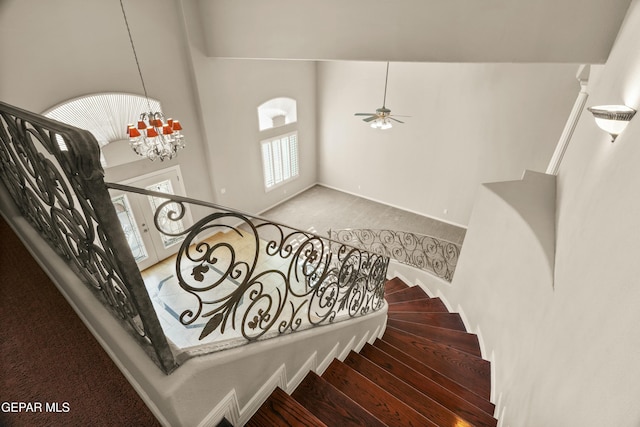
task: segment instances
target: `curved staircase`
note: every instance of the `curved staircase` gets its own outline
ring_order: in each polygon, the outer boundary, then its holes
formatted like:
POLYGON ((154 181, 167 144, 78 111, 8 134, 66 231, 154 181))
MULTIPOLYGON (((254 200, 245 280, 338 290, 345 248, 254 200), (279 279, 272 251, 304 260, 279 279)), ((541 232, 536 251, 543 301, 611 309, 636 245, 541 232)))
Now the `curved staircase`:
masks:
POLYGON ((343 362, 335 359, 321 376, 311 371, 290 396, 278 387, 245 425, 263 427, 274 426, 497 426, 497 421, 493 416, 495 407, 490 401, 490 363, 481 357, 477 336, 467 333, 459 314, 449 312, 439 298, 430 298, 419 286, 409 287, 397 277, 386 283, 385 297, 389 305, 387 328, 381 340, 377 339, 373 345, 366 344, 359 353, 351 352, 343 362))

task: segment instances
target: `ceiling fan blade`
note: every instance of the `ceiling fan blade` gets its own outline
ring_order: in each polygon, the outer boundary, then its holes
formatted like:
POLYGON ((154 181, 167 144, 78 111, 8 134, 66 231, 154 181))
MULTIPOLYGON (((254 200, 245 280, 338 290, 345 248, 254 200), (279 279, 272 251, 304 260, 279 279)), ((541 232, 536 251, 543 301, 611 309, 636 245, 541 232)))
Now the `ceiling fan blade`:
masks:
POLYGON ((387 117, 390 119, 395 121, 399 123, 403 123, 404 125, 404 122, 396 119, 392 117, 387 117))
POLYGON ((355 113, 355 116, 369 116, 376 115, 376 113, 355 113))
POLYGON ((395 114, 392 116, 397 117, 411 117, 413 116, 403 115, 397 115, 395 114))
POLYGON ((364 119, 363 120, 363 121, 368 122, 370 122, 378 118, 375 115, 364 119))

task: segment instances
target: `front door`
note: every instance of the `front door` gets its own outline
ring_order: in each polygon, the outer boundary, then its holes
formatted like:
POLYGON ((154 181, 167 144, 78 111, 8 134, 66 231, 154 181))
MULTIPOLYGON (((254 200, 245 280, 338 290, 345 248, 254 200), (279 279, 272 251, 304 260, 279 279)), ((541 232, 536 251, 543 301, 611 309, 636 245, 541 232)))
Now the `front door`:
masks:
MULTIPOLYGON (((157 209, 166 199, 134 193, 130 193, 111 190, 111 196, 127 240, 140 269, 143 270, 176 253, 183 238, 172 236, 159 232, 154 223, 154 215, 157 209)), ((171 194, 185 195, 180 172, 179 166, 176 166, 123 182, 124 184, 153 191, 171 194)), ((191 215, 188 211, 179 221, 171 221, 168 214, 172 211, 178 211, 178 204, 172 203, 163 207, 158 217, 158 222, 161 228, 172 234, 178 234, 192 223, 191 215)))

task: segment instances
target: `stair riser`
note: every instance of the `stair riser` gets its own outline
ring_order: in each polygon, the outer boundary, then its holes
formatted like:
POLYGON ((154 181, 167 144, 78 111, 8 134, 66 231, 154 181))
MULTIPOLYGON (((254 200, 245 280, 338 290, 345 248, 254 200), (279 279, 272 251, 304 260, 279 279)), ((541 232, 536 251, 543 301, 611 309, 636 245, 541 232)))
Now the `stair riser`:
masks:
POLYGON ((434 341, 445 344, 457 349, 481 358, 481 353, 478 340, 476 335, 459 331, 455 331, 407 322, 399 321, 392 319, 388 319, 387 326, 399 330, 434 341))
POLYGON ((394 303, 390 303, 387 310, 391 313, 398 312, 429 312, 434 313, 438 312, 443 313, 449 312, 439 298, 430 298, 426 299, 409 301, 394 303))
POLYGON ((419 299, 417 300, 421 300, 430 297, 420 288, 415 286, 384 296, 388 303, 393 303, 409 301, 419 299))
POLYGON ((398 320, 422 324, 466 332, 466 329, 459 315, 455 313, 446 313, 442 312, 436 313, 412 312, 388 312, 388 318, 398 320))

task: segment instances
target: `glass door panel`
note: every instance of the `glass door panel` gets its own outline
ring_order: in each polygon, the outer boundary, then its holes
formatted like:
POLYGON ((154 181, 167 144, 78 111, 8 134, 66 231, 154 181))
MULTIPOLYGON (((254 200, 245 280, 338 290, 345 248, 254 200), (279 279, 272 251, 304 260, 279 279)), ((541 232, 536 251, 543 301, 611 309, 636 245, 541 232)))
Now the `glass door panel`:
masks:
MULTIPOLYGON (((155 211, 167 200, 161 197, 149 196, 133 193, 126 193, 111 191, 112 200, 133 254, 140 269, 143 270, 176 253, 184 236, 173 236, 181 233, 193 222, 188 207, 183 217, 175 221, 171 219, 171 212, 180 212, 180 206, 173 202, 163 206, 158 217, 160 229, 166 231, 166 234, 159 231, 156 227, 154 220, 155 211)), ((173 167, 144 176, 132 179, 122 183, 135 187, 163 193, 185 195, 179 167, 173 167)))
POLYGON ((133 213, 126 194, 122 194, 112 199, 115 208, 126 238, 136 262, 140 262, 147 259, 149 256, 133 213))

